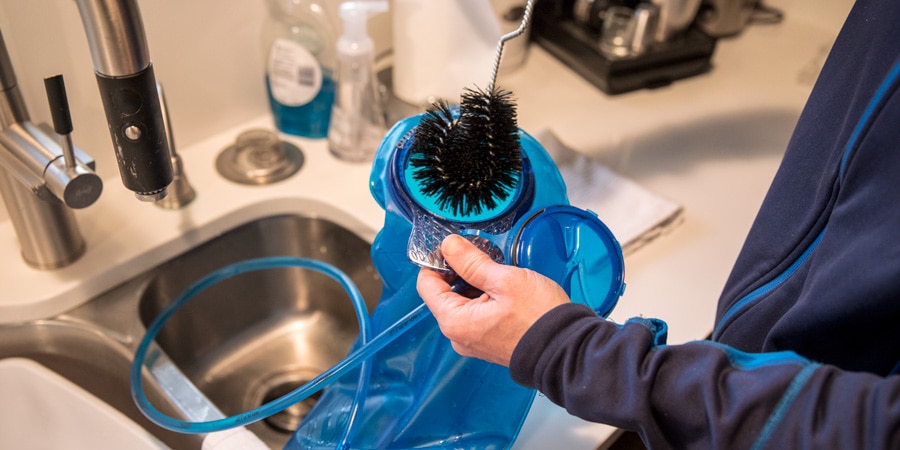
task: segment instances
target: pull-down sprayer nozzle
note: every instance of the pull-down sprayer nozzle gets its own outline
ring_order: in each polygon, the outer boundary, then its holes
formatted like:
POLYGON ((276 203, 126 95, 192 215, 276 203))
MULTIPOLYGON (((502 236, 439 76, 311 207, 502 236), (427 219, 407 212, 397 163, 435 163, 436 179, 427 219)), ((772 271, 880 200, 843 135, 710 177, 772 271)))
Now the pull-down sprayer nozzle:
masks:
POLYGON ((173 179, 173 170, 157 88, 140 13, 135 0, 77 0, 78 6, 91 51, 96 76, 123 184, 135 193, 137 198, 144 201, 157 201, 165 197, 167 187, 173 179))

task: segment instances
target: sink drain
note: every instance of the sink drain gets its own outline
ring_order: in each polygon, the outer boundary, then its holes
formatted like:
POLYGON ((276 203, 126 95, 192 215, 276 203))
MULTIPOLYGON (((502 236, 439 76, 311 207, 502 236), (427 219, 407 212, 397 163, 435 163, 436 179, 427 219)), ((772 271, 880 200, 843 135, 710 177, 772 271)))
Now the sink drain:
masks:
MULTIPOLYGON (((257 407, 274 400, 288 393, 305 384, 319 374, 310 370, 299 370, 290 372, 280 373, 263 382, 256 391, 252 407, 257 407)), ((293 433, 313 407, 323 391, 319 391, 307 398, 290 406, 286 409, 267 418, 262 421, 272 430, 282 433, 293 433)))
POLYGON ((266 130, 249 130, 238 136, 234 144, 228 147, 219 154, 216 161, 216 168, 222 176, 236 183, 254 185, 264 185, 276 182, 289 177, 298 171, 302 167, 304 160, 301 150, 294 145, 280 139, 276 133, 266 130))
MULTIPOLYGON (((297 428, 312 408, 318 399, 322 391, 316 393, 304 400, 289 407, 281 412, 264 419, 264 422, 275 429, 282 432, 291 433, 297 428)), ((308 380, 303 380, 293 383, 284 383, 274 387, 264 396, 263 403, 268 402, 276 399, 305 384, 308 380)))

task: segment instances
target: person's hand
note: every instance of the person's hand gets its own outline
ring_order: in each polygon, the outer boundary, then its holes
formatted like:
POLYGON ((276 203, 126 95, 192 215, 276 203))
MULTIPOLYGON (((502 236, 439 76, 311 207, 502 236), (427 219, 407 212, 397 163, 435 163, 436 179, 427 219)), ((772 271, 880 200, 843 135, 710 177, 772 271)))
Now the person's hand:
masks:
POLYGON ((546 312, 561 304, 569 302, 568 297, 559 285, 534 271, 496 263, 466 239, 458 235, 450 235, 442 241, 441 250, 446 261, 460 277, 483 292, 481 296, 471 299, 453 292, 445 276, 432 270, 423 268, 419 274, 417 282, 418 292, 435 317, 443 334, 450 340, 455 351, 464 356, 469 356, 508 366, 514 349, 529 327, 546 312))

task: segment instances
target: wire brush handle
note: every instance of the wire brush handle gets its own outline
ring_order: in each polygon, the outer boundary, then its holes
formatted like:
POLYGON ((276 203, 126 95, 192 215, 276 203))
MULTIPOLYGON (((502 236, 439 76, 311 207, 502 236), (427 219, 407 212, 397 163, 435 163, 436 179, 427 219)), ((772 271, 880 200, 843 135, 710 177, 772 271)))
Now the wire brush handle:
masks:
POLYGON ((490 80, 486 90, 488 92, 492 92, 494 88, 499 70, 499 66, 501 61, 503 49, 506 42, 523 34, 529 25, 531 18, 534 2, 534 0, 527 0, 521 23, 518 28, 502 36, 501 37, 498 42, 492 67, 490 80))

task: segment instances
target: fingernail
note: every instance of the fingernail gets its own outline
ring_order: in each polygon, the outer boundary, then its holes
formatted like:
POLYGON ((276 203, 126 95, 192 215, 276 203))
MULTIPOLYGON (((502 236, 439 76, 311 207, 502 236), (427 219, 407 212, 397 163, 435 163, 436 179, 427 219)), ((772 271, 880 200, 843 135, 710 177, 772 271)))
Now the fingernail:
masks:
POLYGON ((445 255, 450 254, 457 254, 462 251, 464 238, 456 234, 452 234, 445 238, 442 244, 442 251, 445 255))

